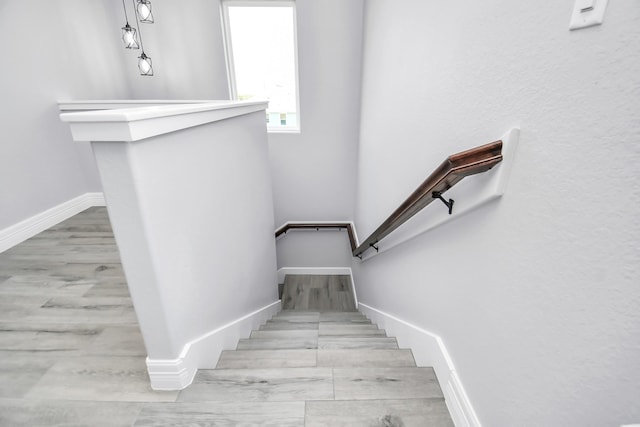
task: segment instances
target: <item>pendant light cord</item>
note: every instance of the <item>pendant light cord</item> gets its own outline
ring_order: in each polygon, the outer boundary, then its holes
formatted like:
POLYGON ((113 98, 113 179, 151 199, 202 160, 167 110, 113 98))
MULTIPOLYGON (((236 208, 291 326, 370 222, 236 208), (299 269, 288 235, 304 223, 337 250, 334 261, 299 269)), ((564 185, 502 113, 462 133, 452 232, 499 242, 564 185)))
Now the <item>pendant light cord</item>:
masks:
MULTIPOLYGON (((140 41, 141 51, 142 49, 142 54, 144 54, 144 49, 142 36, 140 30, 138 21, 137 12, 135 4, 135 0, 132 0, 132 3, 134 7, 134 11, 136 14, 136 26, 138 33, 140 41)), ((124 0, 123 0, 123 4, 124 4, 124 0)))
POLYGON ((122 0, 125 17, 126 23, 128 26, 128 18, 125 4, 125 0, 122 0))

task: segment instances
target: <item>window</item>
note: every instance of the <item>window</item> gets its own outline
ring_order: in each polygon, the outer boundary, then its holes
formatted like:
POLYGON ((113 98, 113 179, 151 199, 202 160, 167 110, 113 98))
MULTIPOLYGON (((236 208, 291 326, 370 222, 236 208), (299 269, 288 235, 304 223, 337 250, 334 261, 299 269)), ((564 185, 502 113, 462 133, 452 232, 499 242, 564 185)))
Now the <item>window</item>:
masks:
POLYGON ((231 97, 238 100, 269 99, 266 121, 268 130, 274 132, 300 131, 295 12, 295 3, 291 1, 223 0, 223 15, 228 68, 231 97))

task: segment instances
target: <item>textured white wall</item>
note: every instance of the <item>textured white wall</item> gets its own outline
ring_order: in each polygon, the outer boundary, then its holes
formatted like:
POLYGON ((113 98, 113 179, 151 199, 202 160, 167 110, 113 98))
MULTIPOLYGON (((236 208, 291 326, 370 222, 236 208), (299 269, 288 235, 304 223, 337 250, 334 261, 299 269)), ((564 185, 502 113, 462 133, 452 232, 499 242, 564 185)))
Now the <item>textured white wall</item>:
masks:
MULTIPOLYGON (((298 47, 301 127, 301 134, 269 134, 276 224, 280 225, 288 221, 343 221, 352 219, 354 208, 359 121, 360 79, 361 73, 363 0, 342 1, 338 0, 297 0, 298 47)), ((342 250, 346 238, 329 232, 287 236, 277 243, 279 267, 319 267, 348 265, 350 261, 348 246, 342 250)))
POLYGON ((347 231, 329 230, 312 231, 304 230, 292 230, 277 240, 276 245, 278 257, 278 268, 289 267, 351 267, 352 257, 347 231))
POLYGON ((347 220, 352 218, 355 189, 355 171, 359 118, 362 24, 363 0, 351 0, 347 2, 336 0, 297 0, 297 15, 301 134, 270 134, 269 138, 274 188, 275 216, 276 225, 289 221, 328 220, 347 220))
POLYGON ((120 25, 110 1, 72 2, 60 0, 38 0, 26 3, 18 0, 3 0, 0 4, 0 26, 3 32, 0 43, 3 59, 0 74, 0 125, 2 136, 0 147, 0 230, 86 192, 100 190, 99 182, 88 144, 77 144, 72 142, 67 125, 59 121, 57 103, 59 99, 122 98, 128 94, 128 83, 123 71, 123 57, 120 51, 120 25))
POLYGON ((573 1, 533 3, 498 1, 443 2, 372 0, 366 2, 361 126, 356 224, 362 238, 376 227, 448 154, 494 140, 512 126, 521 127, 521 137, 507 192, 501 200, 354 267, 359 300, 442 336, 481 421, 487 426, 611 426, 640 421, 640 222, 637 215, 640 204, 640 55, 640 4, 630 0, 609 2, 604 25, 569 33, 568 27, 573 1))

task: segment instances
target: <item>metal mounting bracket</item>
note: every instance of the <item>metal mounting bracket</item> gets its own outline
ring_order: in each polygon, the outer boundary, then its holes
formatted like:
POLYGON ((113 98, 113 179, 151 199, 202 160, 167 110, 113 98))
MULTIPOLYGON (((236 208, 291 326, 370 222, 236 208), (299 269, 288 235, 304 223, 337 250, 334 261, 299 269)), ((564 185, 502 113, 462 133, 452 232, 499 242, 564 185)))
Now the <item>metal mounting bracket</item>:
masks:
POLYGON ((432 192, 432 197, 435 199, 440 199, 448 208, 449 216, 450 214, 451 216, 454 203, 454 199, 449 199, 448 203, 444 198, 443 198, 441 193, 436 191, 432 192))

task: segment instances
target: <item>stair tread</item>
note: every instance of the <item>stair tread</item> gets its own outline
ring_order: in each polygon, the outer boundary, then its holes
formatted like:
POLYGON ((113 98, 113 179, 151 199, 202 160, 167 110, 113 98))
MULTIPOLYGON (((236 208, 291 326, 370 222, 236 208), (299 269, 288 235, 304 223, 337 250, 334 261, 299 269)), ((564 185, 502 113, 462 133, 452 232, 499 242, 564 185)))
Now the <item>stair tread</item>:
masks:
POLYGON ((333 399, 333 374, 331 368, 315 368, 247 369, 236 369, 202 370, 198 371, 191 386, 183 390, 178 397, 178 401, 184 402, 241 400, 246 401, 284 401, 333 399))
POLYGON ((278 349, 274 350, 233 350, 223 351, 216 366, 216 369, 247 369, 259 367, 264 368, 316 367, 317 363, 317 353, 316 349, 278 349))
POLYGON ((318 349, 317 354, 317 367, 417 367, 411 350, 407 349, 318 349))
POLYGON ((257 426, 299 427, 304 426, 305 406, 305 401, 279 402, 263 402, 232 401, 228 402, 218 402, 214 405, 208 402, 176 402, 164 405, 143 405, 139 415, 135 423, 135 427, 144 426, 257 426))
POLYGON ((343 427, 398 426, 419 426, 442 427, 454 427, 444 399, 436 398, 422 398, 420 399, 366 400, 332 401, 310 401, 306 403, 305 420, 305 427, 318 427, 322 426, 343 427))
POLYGON ((386 332, 384 330, 378 329, 377 325, 371 324, 342 324, 320 323, 319 328, 319 335, 381 335, 386 336, 386 332))
POLYGON ((335 400, 372 399, 427 398, 444 398, 432 368, 414 367, 379 368, 378 367, 360 368, 333 368, 335 400))
POLYGON ((259 327, 259 330, 318 330, 320 324, 316 322, 275 322, 269 321, 263 325, 259 327))
POLYGON ((255 330, 251 332, 250 337, 252 339, 257 338, 266 339, 264 338, 284 339, 291 339, 295 338, 304 339, 317 338, 319 334, 319 330, 255 330))
POLYGON ((318 348, 318 338, 317 336, 313 338, 290 338, 292 339, 283 338, 279 339, 275 338, 260 338, 240 339, 237 346, 237 350, 268 349, 314 349, 318 348))
POLYGON ((359 312, 321 312, 319 316, 320 323, 321 322, 346 321, 357 322, 365 321, 366 322, 371 322, 366 316, 359 312))
POLYGON ((380 348, 393 349, 399 349, 396 338, 387 337, 380 337, 372 336, 368 337, 356 336, 319 336, 318 341, 318 349, 355 349, 359 348, 364 349, 376 349, 380 348))
POLYGON ((332 400, 424 398, 444 398, 432 368, 410 367, 379 368, 349 368, 291 368, 269 369, 227 369, 198 371, 192 385, 180 393, 177 400, 182 402, 243 400, 248 401, 332 400))

